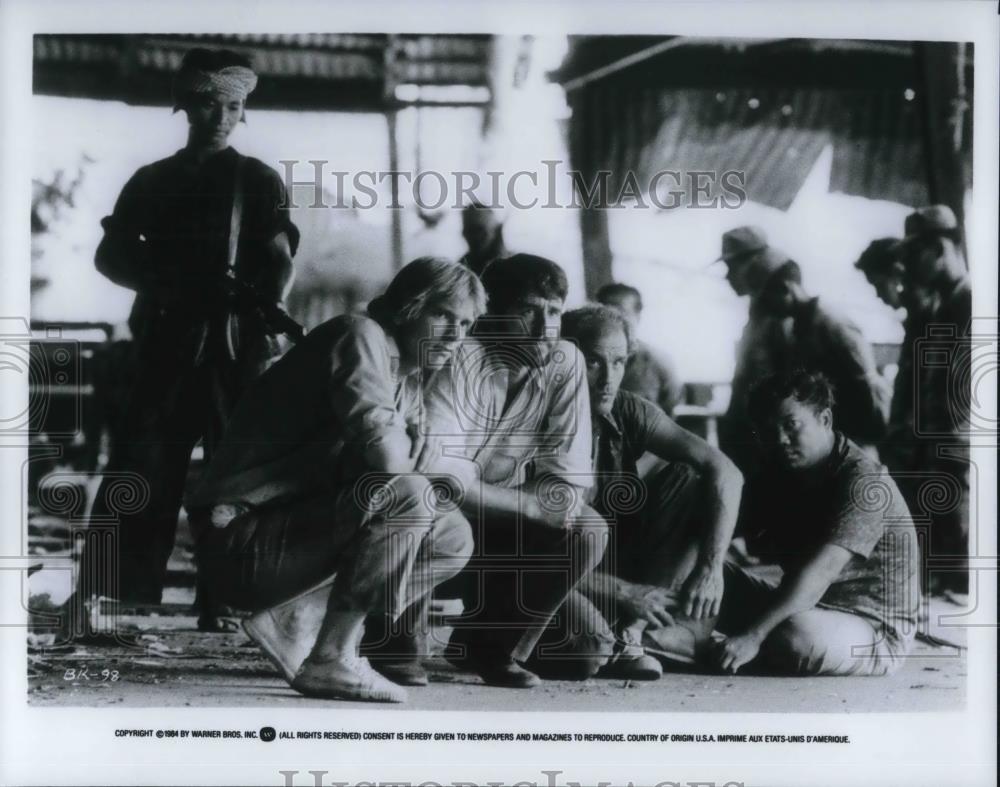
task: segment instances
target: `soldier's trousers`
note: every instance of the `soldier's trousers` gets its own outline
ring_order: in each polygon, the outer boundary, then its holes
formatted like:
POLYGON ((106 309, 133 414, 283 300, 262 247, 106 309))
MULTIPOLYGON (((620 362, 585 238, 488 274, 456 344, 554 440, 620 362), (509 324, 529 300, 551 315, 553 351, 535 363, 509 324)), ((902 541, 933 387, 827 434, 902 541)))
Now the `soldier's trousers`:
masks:
POLYGON ((220 437, 225 423, 239 395, 258 370, 223 359, 208 359, 197 365, 142 347, 130 398, 116 430, 108 464, 89 517, 91 527, 82 554, 78 590, 85 595, 106 595, 131 603, 159 603, 166 578, 168 559, 174 546, 178 517, 193 448, 202 439, 207 459, 220 437), (100 532, 114 533, 113 539, 100 537, 100 532))

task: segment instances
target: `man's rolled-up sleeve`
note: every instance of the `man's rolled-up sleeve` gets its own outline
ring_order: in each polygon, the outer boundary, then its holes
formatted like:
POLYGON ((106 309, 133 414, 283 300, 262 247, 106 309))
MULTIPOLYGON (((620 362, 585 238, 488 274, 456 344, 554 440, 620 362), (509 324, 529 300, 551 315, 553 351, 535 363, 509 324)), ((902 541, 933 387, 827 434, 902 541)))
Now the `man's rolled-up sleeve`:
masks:
POLYGON ((544 422, 543 434, 539 435, 540 443, 545 446, 539 451, 535 464, 536 478, 555 475, 575 486, 586 489, 593 486, 593 472, 591 455, 592 435, 589 394, 583 356, 577 348, 567 342, 561 342, 554 355, 561 354, 563 361, 550 363, 547 385, 551 386, 549 393, 549 409, 544 422))

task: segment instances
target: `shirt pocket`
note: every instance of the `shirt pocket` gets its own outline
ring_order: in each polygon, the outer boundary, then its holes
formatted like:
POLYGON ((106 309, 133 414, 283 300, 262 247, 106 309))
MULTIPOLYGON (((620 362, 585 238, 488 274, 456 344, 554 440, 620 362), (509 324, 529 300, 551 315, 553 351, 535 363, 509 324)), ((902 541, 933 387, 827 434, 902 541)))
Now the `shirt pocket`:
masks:
POLYGON ((505 485, 517 476, 518 462, 516 457, 502 452, 494 452, 487 459, 482 469, 482 480, 488 484, 505 485))

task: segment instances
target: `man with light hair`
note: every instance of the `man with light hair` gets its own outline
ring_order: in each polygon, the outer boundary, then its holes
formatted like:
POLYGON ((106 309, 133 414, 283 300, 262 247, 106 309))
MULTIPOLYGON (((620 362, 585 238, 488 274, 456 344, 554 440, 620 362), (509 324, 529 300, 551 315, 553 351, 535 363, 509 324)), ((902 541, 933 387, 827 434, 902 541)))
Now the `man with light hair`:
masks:
POLYGON ((441 506, 428 477, 439 456, 419 431, 424 384, 444 367, 485 304, 479 279, 458 263, 422 257, 406 265, 363 315, 342 315, 319 325, 254 383, 238 406, 216 455, 186 502, 198 535, 199 556, 219 597, 255 612, 243 626, 294 689, 308 696, 401 703, 407 695, 403 686, 427 683, 412 668, 399 670, 383 660, 372 667, 361 648, 366 631, 380 632, 375 644, 406 614, 419 618, 434 586, 462 569, 473 547, 469 524, 461 512, 441 506))
MULTIPOLYGON (((290 287, 299 232, 289 218, 285 187, 279 175, 260 160, 237 153, 227 140, 245 116, 245 101, 258 82, 249 60, 238 52, 197 49, 188 51, 174 80, 173 110, 186 112, 189 132, 185 146, 173 155, 140 168, 125 184, 110 216, 103 219, 104 236, 96 252, 96 268, 113 282, 137 293, 128 322, 135 345, 136 366, 133 385, 111 451, 106 485, 122 472, 139 475, 148 490, 146 506, 131 512, 116 512, 103 488, 97 495, 91 521, 117 520, 117 551, 111 556, 89 547, 83 552, 79 587, 67 607, 75 634, 79 636, 88 598, 111 595, 126 603, 159 604, 193 447, 200 439, 210 457, 231 411, 250 381, 260 374, 281 349, 262 315, 262 308, 280 303, 290 287), (234 277, 256 290, 255 302, 235 301, 226 279, 234 277), (109 581, 106 564, 113 564, 118 582, 109 581)), ((226 623, 201 589, 201 630, 223 630, 226 623)))
POLYGON ((580 348, 586 363, 593 436, 592 453, 595 481, 589 503, 608 523, 612 536, 603 561, 577 588, 598 607, 610 611, 615 618, 595 621, 598 628, 611 623, 619 640, 614 656, 602 675, 641 680, 657 679, 663 669, 652 653, 673 661, 694 662, 706 648, 723 594, 723 566, 738 514, 742 476, 733 463, 720 451, 678 425, 652 402, 621 387, 634 341, 631 322, 616 309, 593 304, 564 314, 561 334, 580 348), (638 462, 647 453, 665 461, 665 466, 643 478, 638 475, 638 462))

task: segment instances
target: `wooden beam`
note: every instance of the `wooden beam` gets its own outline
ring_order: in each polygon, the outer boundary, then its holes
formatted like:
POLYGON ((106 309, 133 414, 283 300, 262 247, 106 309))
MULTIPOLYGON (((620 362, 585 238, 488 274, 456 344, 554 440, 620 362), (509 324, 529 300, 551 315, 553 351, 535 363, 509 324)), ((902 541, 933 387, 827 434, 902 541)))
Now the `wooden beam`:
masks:
POLYGON ((970 181, 963 152, 964 124, 970 122, 968 100, 964 94, 965 44, 946 42, 922 42, 917 44, 916 55, 922 78, 922 95, 917 96, 921 105, 924 129, 923 142, 929 195, 932 203, 948 205, 954 212, 963 231, 962 237, 964 246, 964 206, 966 186, 970 181))

